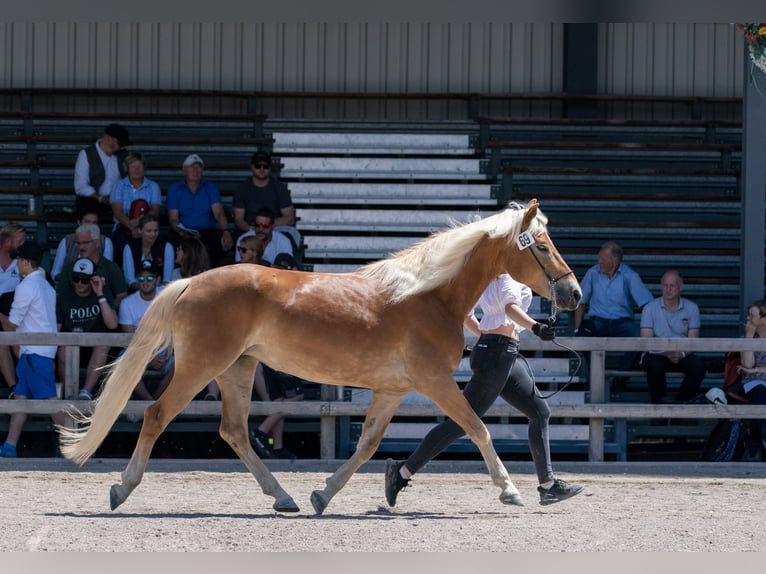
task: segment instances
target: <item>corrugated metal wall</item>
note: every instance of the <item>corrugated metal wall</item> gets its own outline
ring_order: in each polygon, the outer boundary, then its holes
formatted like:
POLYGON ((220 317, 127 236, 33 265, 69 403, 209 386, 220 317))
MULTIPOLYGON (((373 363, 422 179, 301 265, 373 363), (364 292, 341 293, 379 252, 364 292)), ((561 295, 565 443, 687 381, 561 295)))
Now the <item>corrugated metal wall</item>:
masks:
MULTIPOLYGON (((0 28, 0 87, 131 88, 335 92, 459 92, 463 93, 556 92, 563 91, 563 25, 510 23, 350 24, 79 23, 1 23, 0 28)), ((601 93, 656 95, 741 96, 743 86, 742 35, 730 24, 603 24, 599 26, 598 86, 601 93)), ((408 110, 400 107, 433 105, 413 102, 321 103, 294 100, 265 102, 263 112, 273 115, 407 116, 408 110)), ((418 115, 450 117, 450 104, 442 102, 436 110, 419 110, 418 115)), ((488 113, 520 112, 499 101, 488 113)))

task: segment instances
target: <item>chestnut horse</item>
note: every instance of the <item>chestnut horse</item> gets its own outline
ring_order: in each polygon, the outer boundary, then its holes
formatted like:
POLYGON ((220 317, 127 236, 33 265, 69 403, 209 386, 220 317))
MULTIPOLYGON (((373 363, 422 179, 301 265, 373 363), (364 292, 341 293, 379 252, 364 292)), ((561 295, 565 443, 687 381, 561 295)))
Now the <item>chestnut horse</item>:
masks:
POLYGON ((507 504, 519 493, 497 455, 486 427, 464 398, 453 377, 464 348, 463 321, 491 280, 506 272, 567 311, 576 308, 582 295, 577 280, 546 234, 547 218, 539 211, 536 199, 525 205, 514 203, 494 215, 441 231, 400 252, 350 273, 306 273, 245 264, 225 266, 170 283, 150 305, 123 356, 114 363, 89 416, 78 417, 84 425, 76 429, 59 428, 63 455, 81 465, 97 450, 129 399, 151 357, 162 349, 175 349, 175 374, 165 392, 145 410, 142 428, 132 457, 110 494, 111 509, 118 507, 140 483, 155 440, 167 426, 213 378, 219 383, 222 405, 220 434, 258 481, 263 493, 274 497, 274 510, 294 513, 300 509, 249 445, 247 426, 255 368, 260 360, 275 369, 324 384, 371 388, 372 397, 356 452, 327 480, 325 489, 313 491, 310 502, 319 515, 359 467, 373 455, 402 398, 413 390, 425 395, 466 431, 480 450, 494 484, 501 488, 500 500, 507 504))

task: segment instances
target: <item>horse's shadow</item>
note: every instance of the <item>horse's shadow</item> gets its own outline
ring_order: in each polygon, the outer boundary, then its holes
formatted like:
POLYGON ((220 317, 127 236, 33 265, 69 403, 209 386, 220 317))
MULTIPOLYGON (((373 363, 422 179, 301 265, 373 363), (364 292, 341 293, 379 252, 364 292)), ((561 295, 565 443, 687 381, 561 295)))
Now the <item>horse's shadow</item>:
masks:
POLYGON ((295 513, 286 514, 274 512, 254 514, 238 513, 208 513, 202 512, 180 513, 136 513, 114 512, 91 513, 79 512, 45 513, 45 516, 54 517, 77 518, 97 518, 116 519, 133 518, 162 519, 166 518, 194 520, 204 518, 221 518, 250 520, 257 519, 301 519, 310 518, 330 520, 381 520, 404 519, 409 520, 420 519, 443 520, 466 520, 468 516, 451 515, 429 512, 398 512, 394 513, 384 509, 379 509, 359 515, 327 514, 319 515, 315 514, 295 513))

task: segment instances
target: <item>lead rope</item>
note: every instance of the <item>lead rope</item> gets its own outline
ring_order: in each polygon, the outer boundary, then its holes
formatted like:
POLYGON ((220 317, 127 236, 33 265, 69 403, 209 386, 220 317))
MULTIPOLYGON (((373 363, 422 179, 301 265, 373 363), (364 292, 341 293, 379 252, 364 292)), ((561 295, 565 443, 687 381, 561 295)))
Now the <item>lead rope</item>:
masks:
MULTIPOLYGON (((568 381, 558 389, 547 395, 542 395, 536 385, 533 373, 527 362, 527 368, 534 384, 533 385, 533 393, 542 399, 547 400, 565 389, 573 382, 574 378, 578 373, 582 366, 583 360, 581 355, 573 349, 560 343, 554 338, 551 342, 559 347, 568 351, 577 357, 577 366, 571 374, 568 381)), ((555 281, 549 281, 550 291, 551 311, 547 323, 552 327, 558 316, 559 310, 555 301, 554 290, 555 281)))

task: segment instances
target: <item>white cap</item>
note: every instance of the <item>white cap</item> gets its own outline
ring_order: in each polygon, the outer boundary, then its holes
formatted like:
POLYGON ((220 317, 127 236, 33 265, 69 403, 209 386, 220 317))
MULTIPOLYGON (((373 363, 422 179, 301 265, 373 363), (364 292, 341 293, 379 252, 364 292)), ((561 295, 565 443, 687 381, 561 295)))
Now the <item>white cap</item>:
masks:
POLYGON ((714 404, 727 404, 728 402, 727 398, 724 392, 721 388, 715 387, 707 391, 705 395, 708 401, 714 404))
POLYGON ((204 168, 204 162, 200 156, 196 154, 191 154, 186 157, 183 163, 183 167, 185 168, 197 163, 201 164, 204 168))

